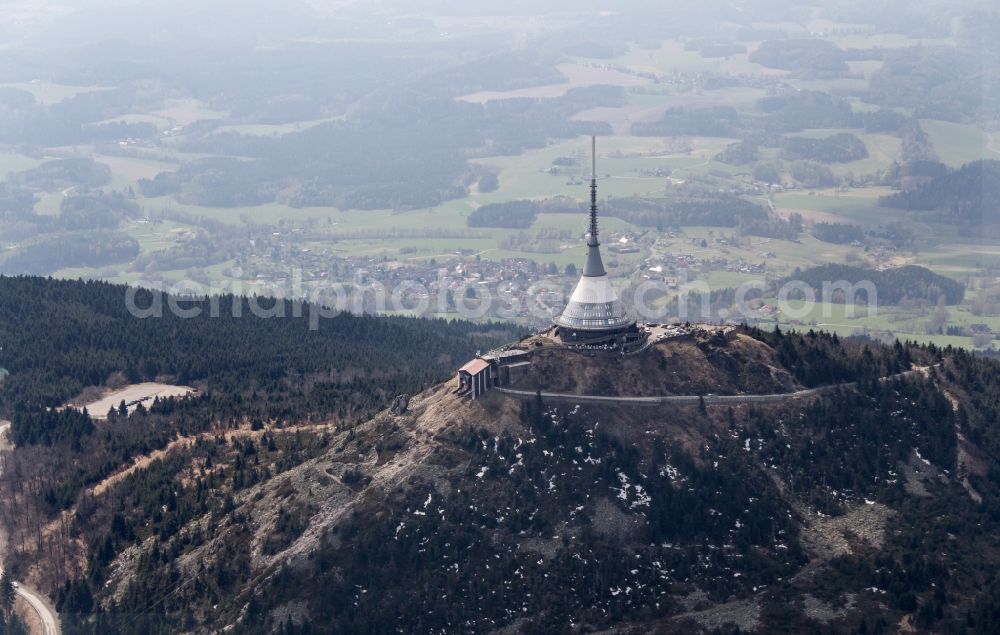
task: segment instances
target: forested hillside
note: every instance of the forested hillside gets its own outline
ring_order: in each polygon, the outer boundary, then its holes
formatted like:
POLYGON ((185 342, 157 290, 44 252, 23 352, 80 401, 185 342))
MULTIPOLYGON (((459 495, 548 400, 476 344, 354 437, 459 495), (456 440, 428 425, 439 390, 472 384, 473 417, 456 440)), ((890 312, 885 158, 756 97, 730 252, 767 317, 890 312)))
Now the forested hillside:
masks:
MULTIPOLYGON (((960 303, 964 296, 965 289, 963 284, 950 278, 935 273, 924 267, 913 265, 890 269, 877 270, 838 264, 827 264, 801 271, 797 270, 785 280, 779 281, 778 286, 790 281, 802 281, 813 289, 818 299, 822 297, 824 284, 845 281, 853 285, 866 281, 872 283, 877 293, 877 301, 889 305, 895 305, 905 298, 925 301, 935 305, 942 296, 946 304, 951 305, 960 303)), ((873 303, 876 298, 866 298, 862 292, 853 302, 873 303)), ((838 296, 830 299, 836 302, 845 302, 844 298, 838 296)))
POLYGON ((497 227, 522 229, 530 227, 536 218, 540 204, 534 201, 526 200, 520 200, 504 203, 496 203, 484 205, 473 211, 467 218, 467 224, 471 227, 497 227))
POLYGON ((868 156, 867 148, 857 136, 847 133, 842 133, 821 139, 798 137, 790 137, 785 139, 782 149, 782 157, 788 160, 814 160, 829 163, 847 162, 859 160, 868 156))
POLYGON ((59 281, 30 277, 0 277, 0 367, 10 372, 0 385, 0 413, 57 406, 89 386, 99 386, 117 372, 132 382, 166 377, 179 383, 202 382, 210 390, 230 392, 284 390, 291 384, 327 390, 345 390, 350 399, 366 408, 378 407, 396 394, 419 389, 448 375, 465 358, 510 339, 515 332, 509 327, 400 317, 362 317, 346 314, 317 320, 318 329, 310 329, 311 306, 261 298, 259 306, 284 317, 257 317, 244 298, 225 296, 209 300, 178 300, 184 310, 202 309, 197 317, 182 318, 168 307, 172 300, 163 293, 137 290, 133 306, 144 308, 162 306, 162 317, 135 318, 128 312, 127 287, 99 282, 59 281))
POLYGON ((1000 216, 996 211, 996 201, 1000 199, 1000 161, 984 160, 967 164, 956 170, 935 176, 913 190, 894 193, 879 200, 880 206, 931 212, 931 216, 937 220, 957 225, 964 235, 979 236, 995 236, 1000 229, 1000 216))
POLYGON ((847 223, 834 223, 818 222, 813 225, 813 235, 820 240, 827 242, 841 244, 846 244, 855 241, 862 241, 865 237, 864 230, 858 225, 847 223))
POLYGON ((788 219, 770 215, 764 207, 741 197, 724 194, 711 194, 693 188, 683 193, 660 200, 638 197, 626 197, 611 199, 601 205, 601 214, 613 216, 634 224, 664 229, 692 225, 736 228, 743 234, 789 239, 795 239, 801 229, 801 216, 794 214, 788 219))
POLYGON ((670 299, 664 310, 664 315, 680 315, 682 310, 691 316, 701 316, 705 319, 739 315, 752 319, 763 298, 774 297, 787 290, 789 300, 805 300, 810 292, 814 301, 868 306, 881 312, 885 308, 907 303, 928 307, 935 306, 942 301, 948 306, 961 303, 965 295, 965 284, 916 265, 880 270, 837 264, 826 264, 804 270, 797 269, 789 276, 775 280, 764 289, 741 290, 731 287, 713 289, 707 294, 700 291, 689 291, 686 298, 676 297, 670 299))
MULTIPOLYGON (((691 339, 662 342, 646 352, 645 371, 678 385, 696 377, 702 392, 756 386, 769 391, 856 382, 814 397, 753 406, 671 407, 579 406, 491 394, 476 402, 451 395, 450 384, 436 387, 363 423, 325 424, 323 396, 293 388, 262 395, 221 390, 115 417, 84 434, 18 449, 9 459, 0 487, 24 512, 3 517, 18 545, 12 566, 41 563, 37 580, 53 590, 67 634, 209 632, 229 626, 246 633, 491 632, 500 627, 530 634, 627 627, 641 633, 691 633, 727 626, 747 631, 875 632, 906 619, 920 631, 990 633, 990 591, 1000 559, 990 547, 999 519, 1000 483, 994 458, 1000 450, 1000 365, 956 351, 900 344, 890 347, 823 334, 742 329, 728 339, 697 329, 691 339), (39 543, 32 538, 46 523, 62 540, 39 543)), ((605 374, 606 390, 628 395, 635 381, 617 367, 635 363, 565 352, 585 377, 605 374)))

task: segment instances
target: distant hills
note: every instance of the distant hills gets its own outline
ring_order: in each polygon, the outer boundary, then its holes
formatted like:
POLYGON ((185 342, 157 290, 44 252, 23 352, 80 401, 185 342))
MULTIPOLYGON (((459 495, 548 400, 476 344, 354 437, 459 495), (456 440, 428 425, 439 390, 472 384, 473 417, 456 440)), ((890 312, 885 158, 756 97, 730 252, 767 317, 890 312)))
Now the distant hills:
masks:
POLYGON ((976 236, 1000 236, 1000 215, 995 204, 1000 198, 1000 160, 983 160, 967 164, 955 170, 933 176, 912 189, 895 193, 879 199, 879 206, 932 212, 931 217, 937 221, 956 224, 965 235, 976 236))
MULTIPOLYGON (((964 285, 956 280, 935 273, 924 267, 913 265, 879 270, 831 263, 802 270, 797 269, 792 275, 778 282, 777 286, 793 281, 802 281, 814 290, 818 298, 822 296, 824 284, 842 281, 855 285, 863 281, 872 282, 877 292, 877 301, 893 306, 905 299, 926 301, 935 305, 942 297, 946 305, 954 305, 962 302, 965 291, 964 285)), ((854 300, 867 303, 874 302, 875 298, 867 298, 861 295, 854 300)), ((833 301, 844 302, 844 299, 838 296, 833 301)))

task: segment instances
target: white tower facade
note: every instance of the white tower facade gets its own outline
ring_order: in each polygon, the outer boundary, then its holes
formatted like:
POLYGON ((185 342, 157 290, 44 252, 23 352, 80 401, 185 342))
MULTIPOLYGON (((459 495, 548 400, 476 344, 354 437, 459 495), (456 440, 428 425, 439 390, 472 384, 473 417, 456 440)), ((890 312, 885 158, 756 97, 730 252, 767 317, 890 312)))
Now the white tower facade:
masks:
POLYGON ((590 221, 587 258, 582 275, 561 315, 554 320, 563 335, 575 339, 585 339, 604 336, 635 328, 635 321, 631 318, 615 292, 603 264, 598 237, 596 157, 596 137, 592 137, 592 167, 590 221))

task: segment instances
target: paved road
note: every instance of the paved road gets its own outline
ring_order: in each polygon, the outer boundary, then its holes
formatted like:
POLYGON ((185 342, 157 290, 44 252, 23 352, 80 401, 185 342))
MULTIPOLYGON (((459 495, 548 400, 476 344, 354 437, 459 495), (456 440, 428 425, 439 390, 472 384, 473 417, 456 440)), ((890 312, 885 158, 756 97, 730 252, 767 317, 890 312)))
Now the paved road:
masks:
POLYGON ((58 617, 55 611, 44 597, 22 585, 16 589, 16 593, 26 600, 39 616, 42 626, 42 635, 60 635, 60 631, 58 617))
MULTIPOLYGON (((666 404, 683 405, 697 405, 702 398, 706 405, 715 405, 757 403, 770 403, 811 396, 839 388, 849 388, 854 384, 840 384, 831 386, 800 390, 795 392, 757 395, 679 395, 640 397, 619 397, 541 392, 542 399, 557 401, 569 401, 591 403, 613 403, 631 405, 662 405, 666 404)), ((519 390, 499 387, 494 389, 502 393, 520 397, 534 397, 537 393, 533 391, 519 390)))
MULTIPOLYGON (((813 396, 840 389, 847 389, 855 387, 855 383, 851 382, 818 387, 785 393, 753 395, 678 395, 639 397, 620 397, 541 392, 542 398, 553 401, 569 401, 579 403, 607 403, 629 405, 648 405, 652 406, 668 404, 683 405, 697 405, 702 398, 706 405, 716 405, 758 403, 773 403, 813 396)), ((537 392, 498 387, 493 389, 501 393, 519 397, 535 397, 537 392)), ((920 373, 925 373, 930 367, 913 368, 913 369, 881 378, 881 382, 920 373)))
MULTIPOLYGON (((42 627, 42 631, 41 635, 60 635, 60 628, 57 613, 44 596, 29 588, 19 585, 15 592, 24 599, 33 609, 37 613, 42 627)), ((5 438, 10 428, 10 422, 4 421, 0 421, 0 438, 5 438)), ((0 574, 2 574, 2 568, 0 568, 0 574)))

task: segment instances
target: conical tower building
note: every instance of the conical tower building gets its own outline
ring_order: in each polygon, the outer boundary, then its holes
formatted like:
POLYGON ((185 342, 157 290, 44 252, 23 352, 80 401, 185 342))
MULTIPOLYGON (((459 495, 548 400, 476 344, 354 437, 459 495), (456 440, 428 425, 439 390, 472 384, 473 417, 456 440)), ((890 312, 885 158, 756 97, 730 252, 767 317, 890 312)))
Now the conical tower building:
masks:
POLYGON ((604 267, 598 238, 596 156, 596 138, 592 136, 592 165, 590 223, 587 256, 583 273, 562 313, 555 320, 558 335, 564 341, 592 342, 617 339, 617 336, 637 332, 637 326, 618 297, 604 267))

